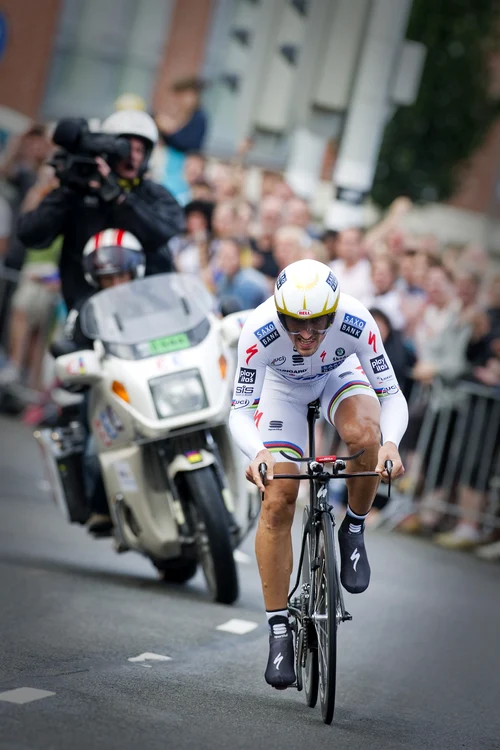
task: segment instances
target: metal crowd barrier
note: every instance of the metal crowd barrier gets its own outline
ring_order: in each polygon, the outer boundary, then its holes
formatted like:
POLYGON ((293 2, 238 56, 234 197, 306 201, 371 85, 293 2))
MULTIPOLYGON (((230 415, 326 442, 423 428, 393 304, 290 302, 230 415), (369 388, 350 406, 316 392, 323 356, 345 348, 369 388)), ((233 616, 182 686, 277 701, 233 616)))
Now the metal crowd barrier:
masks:
POLYGON ((409 514, 414 512, 420 507, 422 500, 439 488, 443 493, 441 499, 434 497, 432 503, 425 506, 440 513, 475 522, 487 530, 500 527, 500 388, 492 388, 462 380, 451 386, 439 381, 430 386, 424 386, 417 382, 413 383, 408 399, 411 432, 415 418, 421 423, 413 445, 402 444, 403 461, 410 461, 410 470, 395 488, 393 497, 383 511, 383 524, 392 529, 409 514), (461 508, 458 502, 458 487, 471 487, 485 494, 484 506, 478 513, 461 508))

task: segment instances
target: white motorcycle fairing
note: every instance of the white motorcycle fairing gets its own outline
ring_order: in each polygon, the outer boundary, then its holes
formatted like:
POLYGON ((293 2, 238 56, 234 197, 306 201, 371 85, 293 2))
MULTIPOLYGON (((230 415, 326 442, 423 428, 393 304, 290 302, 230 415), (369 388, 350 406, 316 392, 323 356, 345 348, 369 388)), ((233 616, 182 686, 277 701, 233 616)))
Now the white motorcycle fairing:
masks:
POLYGON ((210 469, 214 474, 224 506, 231 521, 235 547, 252 525, 260 505, 260 496, 244 476, 244 458, 232 441, 227 425, 232 391, 232 354, 221 331, 224 324, 213 311, 213 299, 197 279, 177 274, 166 274, 147 278, 97 293, 87 302, 81 313, 84 333, 94 340, 94 348, 59 357, 56 361, 57 376, 65 383, 91 385, 87 400, 89 426, 94 439, 120 551, 134 548, 158 562, 178 558, 193 540, 185 515, 185 504, 181 492, 183 474, 210 469))

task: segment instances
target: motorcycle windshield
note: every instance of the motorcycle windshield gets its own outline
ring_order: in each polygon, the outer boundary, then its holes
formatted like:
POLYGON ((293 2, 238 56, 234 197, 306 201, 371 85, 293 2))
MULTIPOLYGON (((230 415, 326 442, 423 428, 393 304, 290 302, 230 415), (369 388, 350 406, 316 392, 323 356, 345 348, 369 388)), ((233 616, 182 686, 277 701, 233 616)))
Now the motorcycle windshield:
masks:
POLYGON ((173 352, 199 343, 207 334, 210 327, 207 315, 216 310, 216 301, 199 279, 183 274, 160 274, 120 285, 98 292, 87 301, 81 311, 81 325, 83 333, 90 339, 99 339, 110 346, 118 356, 138 358, 173 352))

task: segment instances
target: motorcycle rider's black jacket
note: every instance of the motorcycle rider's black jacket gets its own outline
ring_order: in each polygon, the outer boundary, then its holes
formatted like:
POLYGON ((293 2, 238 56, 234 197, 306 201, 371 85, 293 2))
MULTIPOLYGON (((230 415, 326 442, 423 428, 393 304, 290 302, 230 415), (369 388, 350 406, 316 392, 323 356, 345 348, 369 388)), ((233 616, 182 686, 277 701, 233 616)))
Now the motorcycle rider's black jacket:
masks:
POLYGON ((46 248, 61 233, 64 237, 60 260, 60 270, 63 296, 68 310, 72 309, 77 301, 86 296, 92 289, 85 280, 82 268, 82 254, 85 244, 90 237, 107 228, 119 228, 130 232, 136 236, 141 243, 146 254, 146 275, 173 271, 173 266, 170 254, 165 246, 170 238, 183 230, 184 224, 183 210, 172 195, 163 187, 147 179, 132 181, 128 191, 120 191, 116 201, 104 202, 96 195, 78 193, 67 187, 59 187, 47 195, 35 210, 20 215, 18 222, 18 237, 28 248, 46 248))

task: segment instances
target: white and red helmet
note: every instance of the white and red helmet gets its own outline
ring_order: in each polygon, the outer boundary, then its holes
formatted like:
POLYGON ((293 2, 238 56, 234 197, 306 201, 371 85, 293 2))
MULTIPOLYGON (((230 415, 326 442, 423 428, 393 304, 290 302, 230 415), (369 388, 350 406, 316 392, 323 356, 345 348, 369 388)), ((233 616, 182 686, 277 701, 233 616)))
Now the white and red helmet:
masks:
POLYGON ((134 279, 143 277, 145 272, 145 255, 141 244, 137 238, 129 232, 119 229, 106 229, 96 234, 88 240, 84 248, 82 260, 85 278, 88 283, 95 287, 99 286, 98 280, 100 276, 130 273, 134 279))

